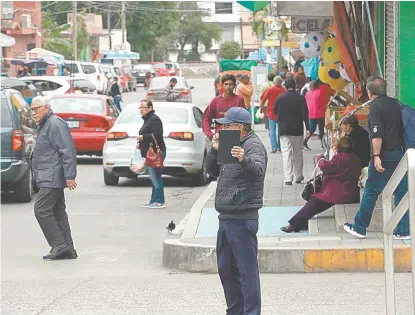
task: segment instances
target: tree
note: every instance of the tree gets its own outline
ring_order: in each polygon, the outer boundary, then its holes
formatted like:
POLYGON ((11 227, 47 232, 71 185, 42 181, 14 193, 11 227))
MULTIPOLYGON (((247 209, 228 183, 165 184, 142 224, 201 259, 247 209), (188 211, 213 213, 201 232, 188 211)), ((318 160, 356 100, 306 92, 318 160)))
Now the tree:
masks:
POLYGON ((178 45, 179 49, 178 62, 183 62, 185 46, 192 43, 193 52, 198 53, 198 47, 201 43, 205 46, 205 50, 209 50, 212 45, 212 40, 219 40, 221 36, 221 31, 220 27, 213 23, 205 23, 202 18, 208 15, 208 14, 199 10, 196 2, 180 2, 178 6, 178 10, 182 10, 180 18, 180 22, 176 25, 175 31, 173 35, 174 41, 178 45))
POLYGON ((83 12, 77 14, 77 52, 78 60, 80 55, 81 57, 81 53, 87 46, 88 48, 89 40, 89 34, 87 29, 85 20, 86 18, 86 13, 84 9, 83 12))
POLYGON ((226 41, 222 43, 220 47, 220 56, 225 59, 234 59, 241 55, 241 47, 239 43, 234 41, 226 41))
POLYGON ((70 25, 68 24, 58 25, 56 21, 52 17, 49 11, 45 11, 47 12, 42 12, 42 48, 61 54, 66 58, 71 57, 71 44, 69 40, 61 37, 61 32, 69 30, 70 25))

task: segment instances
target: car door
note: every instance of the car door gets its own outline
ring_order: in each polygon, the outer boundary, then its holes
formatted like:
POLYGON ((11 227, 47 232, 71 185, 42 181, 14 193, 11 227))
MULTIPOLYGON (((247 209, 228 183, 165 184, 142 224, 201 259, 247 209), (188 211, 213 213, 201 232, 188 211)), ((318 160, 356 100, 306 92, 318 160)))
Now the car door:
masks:
POLYGON ((114 103, 111 99, 107 99, 106 106, 107 104, 108 113, 112 123, 111 126, 111 128, 114 124, 119 115, 119 111, 117 107, 116 107, 114 103))

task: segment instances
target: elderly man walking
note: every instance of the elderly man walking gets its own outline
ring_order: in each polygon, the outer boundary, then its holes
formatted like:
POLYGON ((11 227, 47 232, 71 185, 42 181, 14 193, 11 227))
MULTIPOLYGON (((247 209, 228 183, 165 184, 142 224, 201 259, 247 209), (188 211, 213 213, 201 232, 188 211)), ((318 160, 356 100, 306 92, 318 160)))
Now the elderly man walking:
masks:
POLYGON ((77 185, 75 180, 76 176, 76 151, 70 131, 65 121, 54 115, 43 97, 35 97, 32 102, 31 109, 33 113, 33 117, 39 126, 32 164, 34 180, 35 180, 38 188, 40 189, 34 206, 35 215, 46 239, 51 248, 50 253, 42 257, 46 260, 67 259, 74 259, 78 257, 74 247, 67 215, 65 201, 64 190, 67 186, 70 190, 76 189, 77 185))
POLYGON ((227 314, 259 315, 261 311, 261 298, 259 272, 257 257, 258 247, 257 235, 258 227, 258 211, 263 205, 264 182, 268 159, 266 150, 260 139, 251 129, 251 115, 245 109, 238 107, 231 107, 224 118, 216 119, 217 123, 221 125, 221 129, 235 129, 241 131, 240 146, 233 147, 231 151, 232 156, 236 159, 234 164, 218 165, 218 158, 219 138, 217 133, 214 137, 212 147, 207 156, 207 169, 210 175, 218 178, 215 202, 215 207, 219 214, 219 226, 216 249, 218 270, 224 291, 227 307, 227 314))

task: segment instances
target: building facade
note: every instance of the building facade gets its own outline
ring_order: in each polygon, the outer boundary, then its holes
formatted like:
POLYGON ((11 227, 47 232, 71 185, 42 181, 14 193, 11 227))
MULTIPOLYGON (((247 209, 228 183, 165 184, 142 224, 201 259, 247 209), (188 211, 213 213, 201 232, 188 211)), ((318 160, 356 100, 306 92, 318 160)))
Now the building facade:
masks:
POLYGON ((3 48, 3 58, 23 58, 26 56, 26 52, 34 48, 41 48, 41 1, 1 1, 1 32, 14 38, 16 43, 11 47, 3 48))

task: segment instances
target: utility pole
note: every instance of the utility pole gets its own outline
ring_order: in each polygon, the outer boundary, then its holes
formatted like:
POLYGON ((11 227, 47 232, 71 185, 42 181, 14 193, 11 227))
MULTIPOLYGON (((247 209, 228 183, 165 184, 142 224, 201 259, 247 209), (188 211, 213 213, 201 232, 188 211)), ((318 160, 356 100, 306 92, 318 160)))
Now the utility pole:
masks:
POLYGON ((73 57, 76 62, 77 58, 77 1, 72 1, 72 37, 73 53, 73 57))
POLYGON ((241 59, 244 59, 244 48, 243 31, 243 20, 241 16, 240 19, 240 25, 241 41, 241 59))
POLYGON ((123 0, 122 3, 122 43, 124 44, 126 40, 126 35, 125 37, 126 29, 126 20, 125 5, 125 1, 123 0))
POLYGON ((111 3, 109 0, 108 4, 107 19, 107 24, 109 40, 109 49, 112 50, 112 45, 111 28, 111 3))

